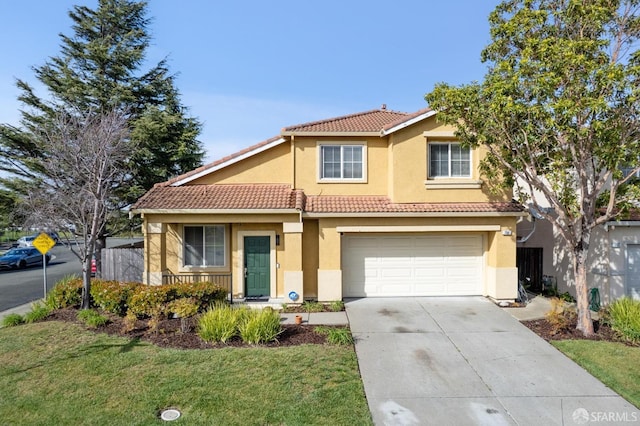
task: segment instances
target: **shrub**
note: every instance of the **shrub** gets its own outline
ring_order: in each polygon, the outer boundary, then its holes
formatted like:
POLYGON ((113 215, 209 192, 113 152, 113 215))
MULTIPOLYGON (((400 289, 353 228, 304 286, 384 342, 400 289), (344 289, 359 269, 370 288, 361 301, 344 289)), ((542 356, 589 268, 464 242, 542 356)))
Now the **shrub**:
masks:
POLYGON ((157 316, 166 309, 164 305, 175 298, 175 288, 172 286, 149 286, 143 285, 136 288, 135 289, 128 303, 129 311, 131 312, 140 318, 157 316))
POLYGON ((225 304, 218 304, 213 306, 200 317, 198 325, 198 334, 203 340, 213 342, 220 342, 225 343, 238 334, 238 324, 243 321, 249 309, 245 307, 241 308, 234 308, 225 304))
POLYGON ((167 313, 172 313, 176 314, 179 318, 187 318, 193 316, 197 314, 199 305, 197 300, 192 297, 185 297, 176 299, 168 303, 167 308, 167 313))
POLYGON ((129 300, 134 292, 143 284, 137 283, 123 283, 116 281, 93 280, 91 288, 91 295, 95 305, 109 312, 119 315, 124 315, 127 310, 129 300))
POLYGON ((129 310, 125 316, 123 321, 123 325, 122 330, 123 332, 127 333, 134 330, 137 319, 137 318, 136 314, 135 314, 129 310))
POLYGON ((350 345, 354 343, 352 335, 349 329, 345 327, 331 327, 321 326, 315 328, 315 331, 319 333, 327 336, 327 342, 331 344, 340 345, 350 345))
POLYGON ((181 331, 184 333, 188 332, 190 327, 189 324, 189 318, 197 314, 199 305, 193 297, 183 298, 177 299, 169 303, 167 308, 168 312, 176 314, 180 319, 181 327, 181 331))
POLYGON ((640 342, 640 300, 635 300, 625 297, 614 301, 608 308, 608 317, 610 322, 611 328, 623 338, 631 342, 637 343, 640 342))
POLYGON ((86 309, 80 311, 77 316, 79 320, 80 320, 88 326, 94 328, 104 325, 110 320, 106 317, 93 310, 86 309))
POLYGON ((252 314, 239 325, 239 330, 240 336, 245 343, 252 344, 257 344, 274 341, 282 331, 279 313, 272 310, 262 310, 260 311, 252 311, 252 314))
POLYGON ((32 303, 32 310, 25 314, 24 317, 25 322, 30 323, 41 321, 48 317, 52 310, 50 307, 43 303, 39 302, 32 303))
POLYGON ((21 314, 13 313, 6 316, 2 319, 2 326, 5 327, 11 327, 19 325, 24 323, 25 321, 21 314))
POLYGON ((577 316, 575 307, 567 306, 564 300, 557 298, 550 298, 551 308, 545 315, 545 316, 551 327, 550 333, 554 335, 567 330, 573 326, 577 316))
POLYGON ((332 301, 329 306, 330 310, 333 312, 339 312, 344 310, 344 302, 340 300, 335 300, 337 301, 332 301))
POLYGON ((74 275, 69 275, 62 278, 49 292, 45 300, 45 304, 52 310, 73 307, 79 307, 81 302, 82 288, 83 284, 82 279, 74 275))
POLYGON ((184 283, 174 284, 173 287, 177 298, 186 298, 190 297, 195 299, 198 303, 198 310, 203 311, 212 305, 226 300, 228 293, 226 289, 212 282, 197 282, 193 283, 184 283))

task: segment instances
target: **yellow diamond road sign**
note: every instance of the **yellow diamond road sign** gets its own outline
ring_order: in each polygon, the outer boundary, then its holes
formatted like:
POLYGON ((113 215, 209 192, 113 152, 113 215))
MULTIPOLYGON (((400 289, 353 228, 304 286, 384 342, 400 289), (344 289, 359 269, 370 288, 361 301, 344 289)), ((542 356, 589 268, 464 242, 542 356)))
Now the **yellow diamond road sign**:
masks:
POLYGON ((38 235, 33 241, 33 246, 44 256, 51 248, 55 246, 55 241, 47 234, 43 232, 38 235))

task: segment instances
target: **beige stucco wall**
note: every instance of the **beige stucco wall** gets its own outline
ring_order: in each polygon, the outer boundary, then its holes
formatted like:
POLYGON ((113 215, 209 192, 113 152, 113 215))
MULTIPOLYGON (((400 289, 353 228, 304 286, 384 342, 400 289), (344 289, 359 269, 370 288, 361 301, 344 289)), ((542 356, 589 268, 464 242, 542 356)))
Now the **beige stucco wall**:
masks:
POLYGON ((424 132, 434 132, 453 133, 454 127, 440 125, 434 116, 417 124, 398 131, 392 135, 389 147, 389 156, 390 170, 389 181, 390 189, 389 194, 394 202, 402 203, 417 202, 470 202, 509 201, 511 197, 510 190, 499 196, 491 193, 486 182, 482 182, 479 189, 465 189, 453 187, 443 188, 436 188, 425 183, 470 183, 482 180, 478 170, 479 163, 485 154, 485 149, 472 150, 471 157, 472 163, 470 179, 428 179, 428 142, 452 142, 457 140, 453 137, 425 137, 424 132))
POLYGON ((295 188, 303 189, 307 195, 387 195, 387 138, 371 137, 301 137, 297 136, 295 140, 296 151, 295 168, 295 188), (319 153, 318 144, 324 142, 366 143, 367 178, 366 182, 348 183, 333 183, 319 182, 319 153))
POLYGON ((231 184, 254 183, 291 183, 292 179, 292 173, 291 148, 290 143, 287 141, 268 150, 238 162, 230 166, 206 175, 189 183, 190 185, 195 184, 231 184))

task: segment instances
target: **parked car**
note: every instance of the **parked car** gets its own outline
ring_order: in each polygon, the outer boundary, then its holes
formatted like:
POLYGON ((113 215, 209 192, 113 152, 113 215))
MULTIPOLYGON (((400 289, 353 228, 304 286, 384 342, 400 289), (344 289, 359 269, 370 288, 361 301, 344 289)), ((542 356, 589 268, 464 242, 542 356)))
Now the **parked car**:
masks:
POLYGON ((36 234, 37 235, 24 236, 18 239, 17 242, 17 246, 22 248, 33 247, 33 242, 38 235, 36 234))
MULTIPOLYGON (((42 264, 43 258, 42 254, 36 249, 32 247, 25 248, 13 248, 0 257, 0 269, 12 269, 25 268, 34 265, 42 264)), ((47 264, 50 260, 50 256, 48 253, 45 257, 47 264)))

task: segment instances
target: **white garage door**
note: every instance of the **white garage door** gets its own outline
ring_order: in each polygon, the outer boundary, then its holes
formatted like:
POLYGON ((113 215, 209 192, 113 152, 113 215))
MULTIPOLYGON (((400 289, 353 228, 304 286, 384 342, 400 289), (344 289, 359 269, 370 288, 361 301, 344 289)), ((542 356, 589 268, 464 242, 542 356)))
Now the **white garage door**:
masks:
POLYGON ((344 236, 342 249, 343 293, 345 297, 426 296, 464 295, 482 295, 483 280, 482 237, 477 235, 439 234, 426 236, 344 236))

